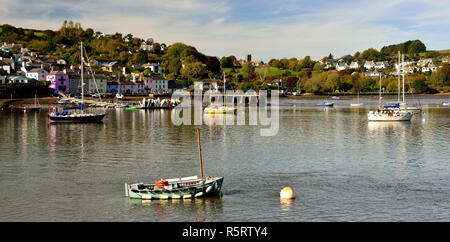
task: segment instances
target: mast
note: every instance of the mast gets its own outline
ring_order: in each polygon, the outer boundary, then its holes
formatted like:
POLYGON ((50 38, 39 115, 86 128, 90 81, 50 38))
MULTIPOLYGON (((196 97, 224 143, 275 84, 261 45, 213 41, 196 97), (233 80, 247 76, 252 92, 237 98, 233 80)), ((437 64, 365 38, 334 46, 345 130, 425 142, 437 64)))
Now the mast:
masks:
POLYGON ((223 100, 224 104, 223 106, 226 106, 227 101, 226 92, 226 80, 225 76, 226 78, 225 72, 223 72, 223 81, 224 85, 223 92, 223 98, 224 96, 223 100))
POLYGON ((403 67, 404 63, 404 53, 402 56, 402 103, 406 102, 405 101, 405 78, 404 74, 405 75, 403 67))
POLYGON ((200 142, 199 128, 197 128, 198 145, 199 154, 200 168, 201 178, 203 184, 204 179, 203 176, 202 161, 201 147, 200 142))
POLYGON ((83 42, 81 42, 81 91, 82 101, 82 105, 84 105, 84 85, 83 68, 83 42))
POLYGON ((381 109, 381 73, 379 73, 380 80, 379 81, 379 106, 381 109))
POLYGON ((398 81, 398 102, 400 102, 400 51, 398 51, 398 67, 397 71, 398 81))

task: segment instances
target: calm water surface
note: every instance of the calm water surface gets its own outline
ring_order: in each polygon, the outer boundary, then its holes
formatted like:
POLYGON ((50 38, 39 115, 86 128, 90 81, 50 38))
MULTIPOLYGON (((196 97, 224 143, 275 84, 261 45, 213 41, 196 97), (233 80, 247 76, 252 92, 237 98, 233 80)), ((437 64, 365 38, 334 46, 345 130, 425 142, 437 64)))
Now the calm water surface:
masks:
MULTIPOLYGON (((260 137, 260 126, 174 126, 170 119, 170 111, 110 110, 103 124, 46 124, 46 113, 0 112, 0 221, 450 221, 450 107, 436 107, 441 100, 421 99, 421 104, 426 104, 421 114, 415 116, 411 122, 385 123, 368 123, 366 116, 370 106, 359 108, 349 107, 350 100, 337 101, 334 108, 314 107, 318 100, 281 99, 280 114, 280 127, 277 137, 260 137), (124 197, 124 182, 151 182, 157 179, 198 175, 199 167, 195 128, 200 127, 205 174, 211 176, 224 176, 223 197, 178 201, 153 201, 144 203, 124 197), (279 200, 279 191, 286 186, 294 187, 297 199, 288 203, 279 200)), ((361 99, 366 103, 370 101, 373 109, 378 101, 361 99)))

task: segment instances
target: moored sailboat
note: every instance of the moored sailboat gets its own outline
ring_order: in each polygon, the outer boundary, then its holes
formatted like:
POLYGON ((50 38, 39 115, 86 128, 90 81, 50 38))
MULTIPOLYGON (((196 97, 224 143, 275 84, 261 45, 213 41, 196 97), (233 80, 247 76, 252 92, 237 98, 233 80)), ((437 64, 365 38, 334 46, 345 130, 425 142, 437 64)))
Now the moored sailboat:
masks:
POLYGON ((101 122, 105 116, 107 112, 89 112, 84 109, 84 88, 83 67, 84 63, 83 50, 83 44, 81 41, 81 100, 81 105, 74 107, 67 107, 60 111, 55 108, 48 114, 48 118, 53 122, 101 122))
POLYGON ((357 107, 365 105, 363 104, 365 103, 360 103, 359 96, 359 92, 358 90, 357 99, 357 103, 351 103, 350 105, 354 107, 357 107))
POLYGON ((413 115, 413 113, 408 111, 400 110, 399 108, 385 107, 381 104, 381 76, 380 74, 380 79, 379 84, 380 82, 379 91, 379 107, 377 110, 373 111, 369 111, 368 116, 368 120, 371 121, 410 121, 413 115))
POLYGON ((34 101, 34 106, 28 107, 24 107, 23 110, 24 112, 31 111, 37 112, 41 111, 41 107, 38 104, 37 98, 35 94, 34 101))
POLYGON ((197 129, 198 146, 200 165, 200 172, 201 178, 194 176, 189 177, 157 180, 154 184, 136 183, 133 184, 129 183, 125 183, 125 196, 131 198, 146 200, 150 200, 157 199, 161 200, 172 199, 189 199, 217 195, 221 194, 221 189, 224 177, 211 177, 203 178, 203 173, 201 149, 200 142, 199 129, 197 129))

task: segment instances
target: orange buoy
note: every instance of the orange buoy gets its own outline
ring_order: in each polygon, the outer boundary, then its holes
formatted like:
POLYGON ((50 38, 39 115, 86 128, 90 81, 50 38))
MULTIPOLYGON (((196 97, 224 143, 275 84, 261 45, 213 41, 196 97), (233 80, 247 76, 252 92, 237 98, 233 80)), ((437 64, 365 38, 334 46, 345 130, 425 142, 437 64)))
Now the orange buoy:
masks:
POLYGON ((280 192, 280 198, 285 199, 295 199, 295 195, 294 190, 290 187, 287 187, 283 188, 280 192))

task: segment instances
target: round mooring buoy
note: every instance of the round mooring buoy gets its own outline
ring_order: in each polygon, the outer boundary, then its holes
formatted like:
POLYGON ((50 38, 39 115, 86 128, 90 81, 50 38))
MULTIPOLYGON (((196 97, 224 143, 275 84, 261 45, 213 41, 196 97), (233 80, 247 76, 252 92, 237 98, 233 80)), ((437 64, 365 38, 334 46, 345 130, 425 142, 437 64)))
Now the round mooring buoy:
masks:
POLYGON ((285 199, 295 199, 295 195, 294 190, 290 187, 287 187, 283 188, 280 192, 280 198, 285 199))

